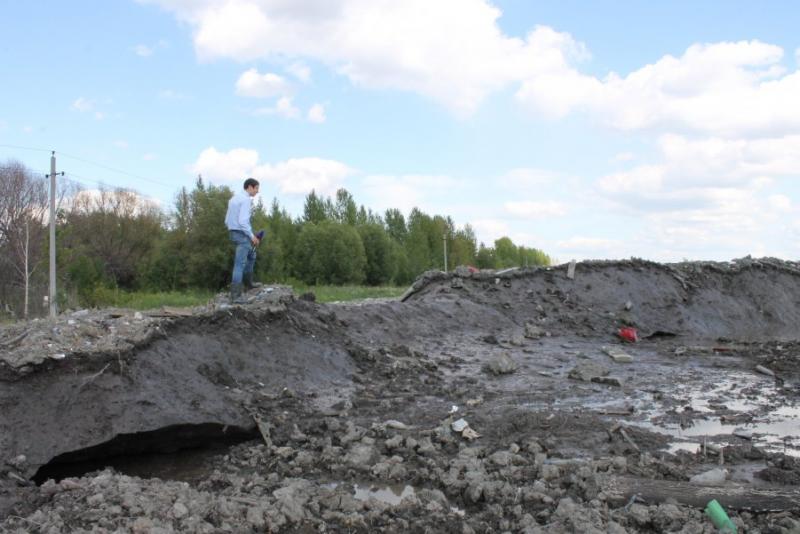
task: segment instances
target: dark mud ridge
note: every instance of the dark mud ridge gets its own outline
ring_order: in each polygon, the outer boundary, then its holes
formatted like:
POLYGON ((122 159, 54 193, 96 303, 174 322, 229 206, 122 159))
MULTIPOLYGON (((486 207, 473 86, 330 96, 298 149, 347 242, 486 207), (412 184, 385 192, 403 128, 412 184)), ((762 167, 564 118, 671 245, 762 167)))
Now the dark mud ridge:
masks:
POLYGON ((193 313, 144 317, 94 312, 0 329, 0 532, 714 532, 702 510, 711 499, 719 500, 741 532, 800 533, 800 270, 797 263, 748 258, 729 263, 582 262, 574 266, 494 272, 425 273, 400 300, 321 305, 278 287, 253 291, 248 304, 228 307, 223 299, 193 313), (625 344, 617 334, 624 326, 636 329, 638 342, 625 344))

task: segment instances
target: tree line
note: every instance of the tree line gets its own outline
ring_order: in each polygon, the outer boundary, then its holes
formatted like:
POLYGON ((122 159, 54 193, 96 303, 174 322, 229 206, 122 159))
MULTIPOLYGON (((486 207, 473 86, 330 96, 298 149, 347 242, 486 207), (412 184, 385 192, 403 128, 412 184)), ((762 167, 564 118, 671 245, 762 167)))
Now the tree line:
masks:
MULTIPOLYGON (((56 237, 60 299, 82 307, 101 303, 104 292, 115 289, 157 291, 197 289, 220 290, 229 284, 233 249, 223 222, 229 200, 234 193, 228 186, 207 184, 199 176, 192 189, 181 188, 169 212, 131 191, 123 189, 84 190, 66 185, 60 189, 56 225, 56 237)), ((359 205, 348 191, 340 188, 333 197, 323 197, 312 190, 306 197, 302 214, 294 218, 274 199, 267 207, 259 199, 252 216, 253 229, 267 231, 256 264, 256 279, 268 282, 290 282, 297 279, 308 284, 328 284, 405 285, 426 270, 445 268, 445 243, 448 270, 464 264, 484 269, 551 264, 551 260, 542 250, 515 245, 509 237, 501 237, 491 247, 478 242, 469 223, 459 228, 449 216, 428 214, 415 207, 406 217, 399 209, 389 209, 381 214, 359 205)), ((0 304, 24 316, 31 305, 47 293, 48 185, 44 177, 36 175, 15 161, 0 166, 0 304)))

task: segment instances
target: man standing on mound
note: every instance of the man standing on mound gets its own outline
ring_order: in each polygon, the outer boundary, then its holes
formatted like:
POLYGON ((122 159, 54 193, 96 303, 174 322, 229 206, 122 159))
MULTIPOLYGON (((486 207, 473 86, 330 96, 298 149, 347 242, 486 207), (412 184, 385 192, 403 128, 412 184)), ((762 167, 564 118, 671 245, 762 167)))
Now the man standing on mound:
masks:
POLYGON ((254 265, 256 257, 256 248, 260 243, 260 238, 253 233, 250 221, 252 206, 252 199, 259 191, 259 182, 253 178, 247 178, 244 182, 244 189, 230 199, 225 219, 225 224, 229 231, 230 240, 236 245, 233 268, 231 290, 231 302, 236 303, 245 302, 242 295, 243 289, 248 290, 254 287, 253 278, 254 265))

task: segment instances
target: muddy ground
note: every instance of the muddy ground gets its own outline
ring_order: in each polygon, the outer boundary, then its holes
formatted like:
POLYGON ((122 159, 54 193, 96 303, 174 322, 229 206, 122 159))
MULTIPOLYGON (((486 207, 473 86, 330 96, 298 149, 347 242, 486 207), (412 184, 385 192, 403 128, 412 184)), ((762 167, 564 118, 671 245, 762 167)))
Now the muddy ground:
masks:
POLYGON ((280 286, 253 291, 247 305, 229 307, 222 298, 202 308, 138 314, 121 310, 77 311, 58 319, 2 327, 0 338, 0 533, 11 532, 621 532, 716 532, 702 508, 713 498, 721 503, 740 532, 800 533, 800 267, 797 263, 748 258, 728 263, 658 264, 640 261, 578 263, 571 278, 568 266, 497 273, 426 273, 401 300, 321 305, 280 286), (625 343, 615 334, 626 325, 637 329, 638 343, 625 343))

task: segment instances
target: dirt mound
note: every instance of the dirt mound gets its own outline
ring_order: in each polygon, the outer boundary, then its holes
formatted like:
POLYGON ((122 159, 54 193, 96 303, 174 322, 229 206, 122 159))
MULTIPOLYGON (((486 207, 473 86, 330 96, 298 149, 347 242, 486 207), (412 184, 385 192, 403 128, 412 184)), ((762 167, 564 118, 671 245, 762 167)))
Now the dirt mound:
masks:
POLYGON ((517 323, 534 319, 551 334, 604 335, 622 325, 637 326, 644 337, 655 334, 670 334, 702 339, 728 338, 744 341, 757 341, 782 339, 797 340, 800 321, 800 268, 797 263, 766 259, 758 260, 745 259, 727 263, 706 262, 700 263, 662 264, 638 260, 581 262, 575 266, 573 278, 568 277, 569 265, 552 268, 517 269, 499 273, 459 271, 452 273, 428 273, 415 283, 405 299, 412 302, 434 298, 456 301, 468 299, 484 307, 496 310, 517 323))
POLYGON ((700 531, 711 528, 700 508, 713 497, 725 506, 738 526, 783 533, 799 527, 800 431, 800 347, 795 326, 800 323, 800 273, 795 263, 747 259, 729 263, 656 264, 642 261, 588 262, 554 268, 489 272, 425 273, 401 300, 323 306, 278 287, 251 293, 248 305, 228 306, 223 298, 190 312, 168 311, 146 314, 103 310, 2 328, 0 339, 0 530, 12 532, 251 532, 255 531, 630 532, 700 531), (625 345, 614 335, 621 326, 635 326, 640 342, 625 345), (720 478, 714 487, 698 487, 691 480, 720 478))

